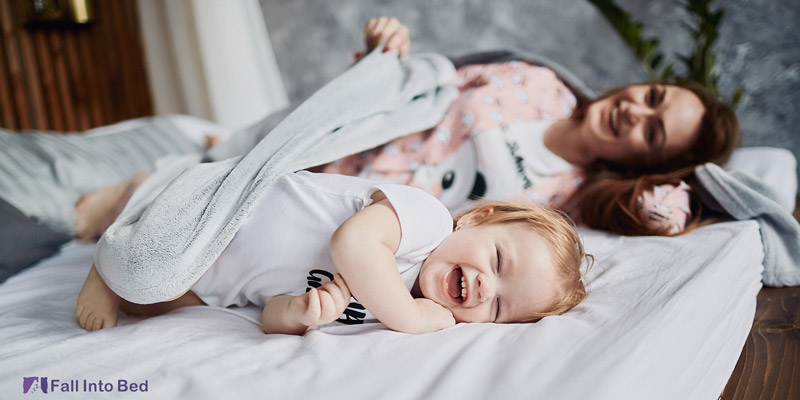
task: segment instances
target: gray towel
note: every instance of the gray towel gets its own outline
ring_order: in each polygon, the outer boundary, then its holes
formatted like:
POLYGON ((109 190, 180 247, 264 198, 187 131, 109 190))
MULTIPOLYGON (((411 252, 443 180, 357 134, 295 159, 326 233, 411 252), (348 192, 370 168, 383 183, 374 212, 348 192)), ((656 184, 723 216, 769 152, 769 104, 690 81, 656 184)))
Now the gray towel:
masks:
POLYGON ((147 304, 168 300, 183 294, 213 263, 228 244, 250 211, 255 201, 280 175, 333 161, 374 147, 404 135, 429 128, 439 122, 459 91, 450 84, 456 73, 451 61, 440 55, 424 53, 399 62, 396 52, 383 53, 377 49, 314 94, 272 130, 246 155, 212 163, 198 164, 200 157, 182 157, 156 172, 141 185, 116 221, 106 232, 96 247, 94 264, 109 287, 122 297, 134 303, 147 304))
POLYGON ((772 188, 757 178, 744 172, 735 170, 726 171, 714 164, 708 163, 695 169, 695 174, 702 186, 699 191, 703 204, 717 211, 723 211, 738 220, 752 219, 758 222, 760 229, 764 254, 762 281, 769 286, 793 286, 800 285, 800 225, 785 209, 778 200, 779 196, 772 188))

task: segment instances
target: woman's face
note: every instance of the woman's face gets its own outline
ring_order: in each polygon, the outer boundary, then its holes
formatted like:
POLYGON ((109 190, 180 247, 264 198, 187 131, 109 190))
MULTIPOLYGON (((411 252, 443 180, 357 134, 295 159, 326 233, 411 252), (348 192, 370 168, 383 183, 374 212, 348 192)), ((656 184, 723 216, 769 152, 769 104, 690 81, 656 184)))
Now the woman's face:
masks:
POLYGON ((657 84, 640 84, 627 87, 607 97, 592 103, 588 106, 580 127, 584 142, 595 158, 615 163, 629 166, 650 165, 668 160, 689 149, 695 141, 698 135, 705 109, 700 99, 690 90, 677 86, 657 84))

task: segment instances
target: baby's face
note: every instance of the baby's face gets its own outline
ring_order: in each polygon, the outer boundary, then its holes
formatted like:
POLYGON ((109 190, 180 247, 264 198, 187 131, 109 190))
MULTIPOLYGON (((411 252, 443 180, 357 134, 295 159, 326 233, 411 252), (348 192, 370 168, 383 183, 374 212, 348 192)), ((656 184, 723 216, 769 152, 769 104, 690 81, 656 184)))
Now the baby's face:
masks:
POLYGON ((423 296, 434 301, 450 310, 457 322, 519 322, 527 319, 532 313, 548 311, 555 302, 559 280, 549 249, 549 243, 536 232, 523 223, 476 225, 465 222, 462 227, 446 238, 429 256, 423 263, 419 277, 419 288, 423 296))

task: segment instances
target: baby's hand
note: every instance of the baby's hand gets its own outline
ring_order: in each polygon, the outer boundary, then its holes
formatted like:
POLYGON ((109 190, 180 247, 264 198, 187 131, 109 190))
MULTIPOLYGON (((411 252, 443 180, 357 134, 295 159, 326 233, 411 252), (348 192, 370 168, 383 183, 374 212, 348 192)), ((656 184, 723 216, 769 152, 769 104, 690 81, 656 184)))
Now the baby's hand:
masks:
POLYGON ((293 318, 298 322, 309 327, 328 324, 336 320, 345 310, 349 304, 351 295, 349 289, 341 276, 337 273, 332 282, 326 282, 319 288, 314 288, 302 295, 292 299, 289 308, 293 318))
POLYGON ((455 320, 451 311, 437 303, 429 299, 423 298, 416 298, 415 300, 418 307, 423 318, 423 331, 420 333, 432 332, 447 328, 455 325, 455 320))

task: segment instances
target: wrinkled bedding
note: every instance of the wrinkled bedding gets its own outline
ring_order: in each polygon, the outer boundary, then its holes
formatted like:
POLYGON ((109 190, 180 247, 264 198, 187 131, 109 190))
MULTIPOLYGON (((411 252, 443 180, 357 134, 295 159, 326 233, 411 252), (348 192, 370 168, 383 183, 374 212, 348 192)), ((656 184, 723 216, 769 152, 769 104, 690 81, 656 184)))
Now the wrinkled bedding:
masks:
MULTIPOLYGON (((71 241, 61 253, 11 278, 0 288, 0 393, 22 393, 23 377, 114 382, 114 391, 118 380, 147 383, 147 393, 130 394, 130 398, 304 398, 324 396, 328 398, 472 398, 711 399, 719 395, 732 372, 752 324, 761 279, 763 254, 757 224, 752 221, 719 223, 679 237, 624 237, 583 229, 586 248, 598 258, 588 277, 589 298, 573 311, 528 325, 461 324, 437 333, 416 336, 392 332, 377 323, 354 326, 328 326, 301 337, 262 334, 258 324, 261 311, 253 307, 225 309, 202 306, 181 309, 159 317, 144 319, 122 316, 117 327, 87 334, 74 322, 74 303, 92 260, 94 246, 71 241)), ((87 394, 79 391, 58 398, 87 398, 87 394)))

